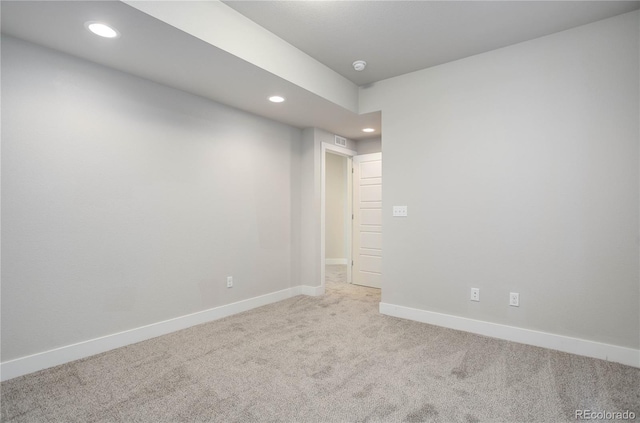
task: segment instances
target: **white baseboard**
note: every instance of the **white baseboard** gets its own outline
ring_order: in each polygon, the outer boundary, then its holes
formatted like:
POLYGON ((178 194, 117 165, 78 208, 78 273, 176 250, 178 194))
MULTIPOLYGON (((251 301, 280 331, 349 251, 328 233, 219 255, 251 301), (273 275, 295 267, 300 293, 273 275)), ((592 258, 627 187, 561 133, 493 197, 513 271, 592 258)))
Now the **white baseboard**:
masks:
POLYGON ((316 286, 314 287, 305 285, 302 285, 295 288, 300 290, 298 295, 317 296, 319 296, 324 295, 325 291, 325 287, 323 286, 316 286))
POLYGON ((385 303, 380 303, 379 310, 381 314, 402 318, 491 337, 565 352, 619 363, 640 368, 640 350, 554 334, 493 323, 407 307, 385 303))
POLYGON ((133 329, 31 355, 0 363, 0 380, 4 381, 13 378, 62 364, 149 339, 232 315, 299 295, 321 295, 325 292, 323 287, 296 286, 291 288, 225 305, 133 329))
POLYGON ((325 261, 325 265, 346 265, 348 262, 349 261, 345 258, 326 258, 325 261))

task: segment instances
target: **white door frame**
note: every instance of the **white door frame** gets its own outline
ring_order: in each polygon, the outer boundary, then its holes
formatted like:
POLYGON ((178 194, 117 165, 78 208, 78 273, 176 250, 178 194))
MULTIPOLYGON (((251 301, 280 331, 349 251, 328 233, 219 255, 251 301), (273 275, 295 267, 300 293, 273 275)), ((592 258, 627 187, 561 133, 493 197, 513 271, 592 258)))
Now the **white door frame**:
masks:
MULTIPOLYGON (((326 238, 326 209, 326 152, 329 151, 334 154, 347 157, 348 161, 348 169, 351 169, 351 161, 353 156, 357 155, 357 152, 352 150, 322 142, 321 147, 321 202, 320 206, 321 210, 320 247, 320 268, 321 285, 323 293, 325 288, 325 272, 326 260, 325 256, 326 238)), ((347 276, 348 282, 351 283, 352 278, 350 261, 352 256, 351 236, 352 230, 352 221, 349 219, 349 231, 347 231, 347 253, 348 257, 347 276)), ((352 215, 352 195, 351 191, 352 179, 352 173, 347 171, 348 179, 347 185, 348 187, 348 197, 349 201, 347 202, 348 214, 352 215)))

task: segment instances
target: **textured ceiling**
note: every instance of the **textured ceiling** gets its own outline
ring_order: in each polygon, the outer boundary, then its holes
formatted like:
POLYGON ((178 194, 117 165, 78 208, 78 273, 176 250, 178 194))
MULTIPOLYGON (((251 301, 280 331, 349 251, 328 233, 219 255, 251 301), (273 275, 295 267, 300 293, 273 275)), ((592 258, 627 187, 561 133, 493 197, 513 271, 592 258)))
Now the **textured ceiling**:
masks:
POLYGON ((362 85, 514 44, 634 10, 640 6, 639 1, 251 1, 233 0, 226 4, 358 85, 362 85), (369 65, 363 72, 356 72, 351 65, 357 59, 365 60, 369 65))

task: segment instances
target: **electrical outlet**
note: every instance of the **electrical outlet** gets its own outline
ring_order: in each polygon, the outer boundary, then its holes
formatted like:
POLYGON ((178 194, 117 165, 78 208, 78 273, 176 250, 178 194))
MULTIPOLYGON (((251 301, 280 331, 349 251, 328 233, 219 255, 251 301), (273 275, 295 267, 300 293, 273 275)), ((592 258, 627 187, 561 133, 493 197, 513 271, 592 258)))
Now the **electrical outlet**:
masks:
POLYGON ((477 288, 471 288, 471 292, 470 299, 472 301, 480 301, 479 296, 479 289, 477 288))
POLYGON ((228 276, 227 279, 227 288, 229 288, 233 287, 233 278, 232 276, 228 276))
POLYGON ((518 307, 519 305, 519 294, 517 293, 510 293, 509 300, 509 305, 512 306, 518 307))

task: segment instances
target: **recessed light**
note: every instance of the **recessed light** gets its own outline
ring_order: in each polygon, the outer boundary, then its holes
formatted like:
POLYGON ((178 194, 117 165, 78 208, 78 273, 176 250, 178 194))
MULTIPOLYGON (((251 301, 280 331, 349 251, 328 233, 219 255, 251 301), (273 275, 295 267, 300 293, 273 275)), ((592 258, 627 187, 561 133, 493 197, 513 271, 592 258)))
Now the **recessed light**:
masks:
POLYGON ((102 37, 109 38, 116 38, 119 36, 119 32, 115 29, 105 23, 93 21, 85 22, 85 27, 90 31, 95 34, 102 37))
POLYGON ((375 132, 375 129, 371 128, 365 128, 361 130, 364 132, 369 133, 375 132))
POLYGON ((273 95, 275 96, 268 97, 269 101, 276 103, 280 103, 285 101, 285 98, 281 96, 273 95))

